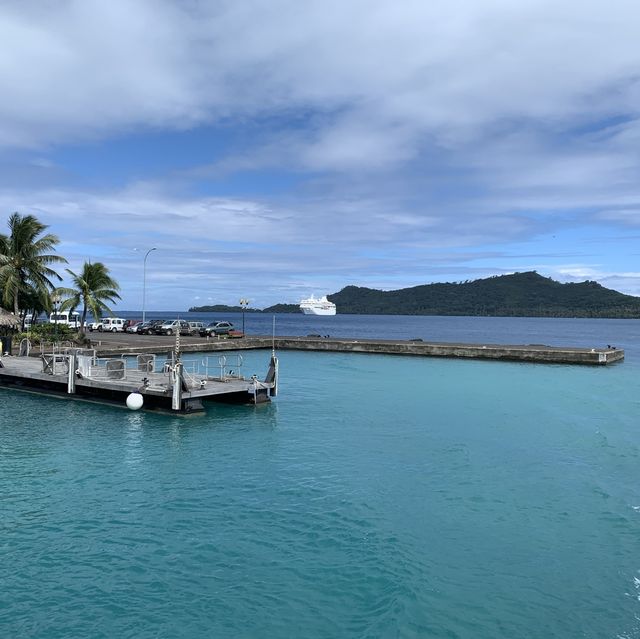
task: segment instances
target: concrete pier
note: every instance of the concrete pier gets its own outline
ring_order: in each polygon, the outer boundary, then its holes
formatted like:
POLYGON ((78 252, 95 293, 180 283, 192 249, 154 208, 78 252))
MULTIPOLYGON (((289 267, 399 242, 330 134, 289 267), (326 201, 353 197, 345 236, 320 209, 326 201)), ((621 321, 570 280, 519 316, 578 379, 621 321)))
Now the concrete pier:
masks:
POLYGON ((322 338, 276 338, 276 348, 283 350, 289 349, 340 352, 354 352, 453 358, 501 360, 542 363, 596 365, 601 366, 624 360, 624 351, 615 347, 595 348, 558 347, 537 344, 515 345, 444 343, 434 343, 415 340, 404 341, 382 340, 357 340, 322 338))
MULTIPOLYGON (((603 366, 624 360, 624 350, 613 346, 603 347, 563 347, 538 344, 515 345, 447 343, 412 340, 389 340, 318 337, 283 337, 249 336, 241 339, 223 339, 183 338, 181 348, 183 352, 218 352, 257 349, 297 350, 386 354, 431 357, 497 360, 543 363, 603 366)), ((153 336, 119 335, 107 335, 97 349, 100 356, 117 356, 123 353, 152 353, 165 352, 170 349, 169 345, 164 346, 162 338, 157 339, 153 336)))

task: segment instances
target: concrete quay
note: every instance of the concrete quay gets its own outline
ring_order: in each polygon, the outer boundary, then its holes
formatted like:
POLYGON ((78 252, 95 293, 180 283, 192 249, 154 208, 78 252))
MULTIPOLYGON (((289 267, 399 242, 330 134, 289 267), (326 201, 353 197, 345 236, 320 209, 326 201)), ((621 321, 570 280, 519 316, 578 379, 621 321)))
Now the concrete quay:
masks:
MULTIPOLYGON (((541 363, 587 365, 602 366, 622 361, 624 357, 624 350, 614 347, 590 348, 549 346, 540 344, 516 345, 446 343, 411 340, 385 340, 320 337, 249 336, 239 339, 227 339, 181 338, 181 352, 219 352, 258 349, 295 350, 387 354, 413 356, 514 361, 541 363)), ((101 336, 99 345, 95 340, 93 347, 97 349, 99 356, 117 356, 123 353, 159 353, 171 351, 176 339, 148 336, 110 334, 101 336)))
POLYGON ((281 349, 371 353, 435 357, 516 361, 540 363, 596 365, 604 365, 624 360, 624 351, 616 348, 587 348, 557 347, 535 344, 521 345, 474 344, 452 343, 433 343, 421 341, 357 340, 322 338, 276 338, 276 348, 281 349))

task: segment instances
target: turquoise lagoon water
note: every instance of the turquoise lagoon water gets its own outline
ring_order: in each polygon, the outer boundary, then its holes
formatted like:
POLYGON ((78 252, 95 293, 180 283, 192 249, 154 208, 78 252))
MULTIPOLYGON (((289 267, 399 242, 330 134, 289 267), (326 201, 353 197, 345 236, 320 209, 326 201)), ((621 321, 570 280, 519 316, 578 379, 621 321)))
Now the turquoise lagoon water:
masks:
MULTIPOLYGON (((204 418, 172 418, 0 390, 0 637, 69 637, 428 637, 459 638, 640 637, 639 351, 634 324, 618 324, 621 340, 628 349, 627 362, 606 369, 343 354, 280 353, 281 391, 275 403, 257 408, 210 405, 204 418)), ((266 372, 267 353, 248 355, 245 372, 266 372)))

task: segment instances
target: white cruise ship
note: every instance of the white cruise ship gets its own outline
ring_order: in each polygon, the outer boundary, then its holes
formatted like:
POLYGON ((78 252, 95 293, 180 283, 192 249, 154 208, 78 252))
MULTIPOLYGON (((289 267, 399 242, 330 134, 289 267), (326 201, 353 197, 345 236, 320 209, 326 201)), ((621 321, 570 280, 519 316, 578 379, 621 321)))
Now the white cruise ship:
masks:
POLYGON ((329 316, 336 314, 336 305, 328 300, 326 296, 319 298, 315 298, 312 294, 311 297, 302 300, 300 304, 300 308, 304 314, 329 316))

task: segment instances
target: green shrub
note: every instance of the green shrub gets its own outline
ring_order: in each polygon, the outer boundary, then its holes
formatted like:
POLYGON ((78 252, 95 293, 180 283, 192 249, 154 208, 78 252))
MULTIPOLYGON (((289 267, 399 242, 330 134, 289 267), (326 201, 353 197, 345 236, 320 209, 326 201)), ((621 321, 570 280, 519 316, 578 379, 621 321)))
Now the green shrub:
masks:
POLYGON ((78 341, 78 333, 70 327, 66 325, 60 324, 43 323, 34 325, 29 332, 20 333, 15 337, 18 342, 23 338, 27 338, 34 344, 38 344, 42 342, 78 341))

